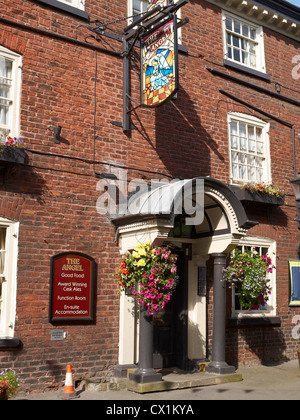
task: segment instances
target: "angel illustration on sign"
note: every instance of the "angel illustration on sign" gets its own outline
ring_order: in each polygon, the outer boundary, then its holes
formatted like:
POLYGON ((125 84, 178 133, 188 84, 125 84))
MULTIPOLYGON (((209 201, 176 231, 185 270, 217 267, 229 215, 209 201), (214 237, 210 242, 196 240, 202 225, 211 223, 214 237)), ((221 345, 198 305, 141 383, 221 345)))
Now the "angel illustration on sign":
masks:
POLYGON ((168 79, 167 75, 173 73, 173 66, 170 66, 167 61, 167 57, 171 51, 162 49, 161 50, 157 50, 157 54, 152 58, 147 68, 146 72, 146 76, 150 76, 151 90, 158 90, 169 83, 169 79, 168 79))

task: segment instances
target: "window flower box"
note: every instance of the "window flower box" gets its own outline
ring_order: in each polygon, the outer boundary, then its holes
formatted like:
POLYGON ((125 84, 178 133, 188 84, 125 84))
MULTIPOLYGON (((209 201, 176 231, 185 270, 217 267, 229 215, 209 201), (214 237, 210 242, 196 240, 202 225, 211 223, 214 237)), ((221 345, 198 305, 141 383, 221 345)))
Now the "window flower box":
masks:
POLYGON ((5 148, 0 149, 0 164, 12 163, 23 164, 25 163, 26 155, 25 149, 21 148, 14 147, 8 146, 3 147, 5 148))
POLYGON ((284 194, 280 195, 280 196, 268 193, 268 192, 257 190, 249 190, 249 189, 231 185, 230 187, 237 197, 241 202, 254 203, 261 203, 267 205, 276 206, 280 206, 284 205, 284 194))

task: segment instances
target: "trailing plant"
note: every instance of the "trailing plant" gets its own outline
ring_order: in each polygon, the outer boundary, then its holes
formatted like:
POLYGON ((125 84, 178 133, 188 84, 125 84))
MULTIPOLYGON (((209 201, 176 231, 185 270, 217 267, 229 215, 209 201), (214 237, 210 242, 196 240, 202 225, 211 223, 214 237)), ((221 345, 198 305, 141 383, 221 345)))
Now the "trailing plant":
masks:
POLYGON ((20 373, 17 373, 15 370, 11 369, 4 369, 0 374, 0 387, 2 391, 5 389, 7 397, 13 397, 21 390, 22 384, 20 373))
POLYGON ((224 270, 224 281, 226 281, 230 288, 234 287, 239 299, 242 309, 249 309, 247 310, 259 309, 261 305, 265 305, 268 301, 271 293, 271 289, 268 283, 269 283, 268 273, 272 273, 274 267, 271 258, 266 255, 261 255, 253 248, 248 252, 243 252, 236 248, 230 257, 230 263, 224 270))
POLYGON ((164 308, 168 301, 169 302, 176 287, 177 275, 176 277, 177 268, 176 264, 177 258, 167 247, 152 247, 149 241, 143 244, 137 244, 135 248, 132 252, 128 252, 123 258, 120 265, 117 270, 115 277, 119 284, 120 292, 131 289, 133 294, 139 305, 143 305, 148 309, 150 316, 164 308))
POLYGON ((241 188, 246 190, 252 193, 257 192, 274 196, 281 198, 285 195, 284 191, 280 189, 277 185, 269 183, 263 183, 251 182, 241 186, 241 188))
POLYGON ((8 136, 4 137, 5 136, 0 134, 0 151, 1 151, 6 147, 21 148, 25 148, 25 144, 23 139, 21 138, 8 136))

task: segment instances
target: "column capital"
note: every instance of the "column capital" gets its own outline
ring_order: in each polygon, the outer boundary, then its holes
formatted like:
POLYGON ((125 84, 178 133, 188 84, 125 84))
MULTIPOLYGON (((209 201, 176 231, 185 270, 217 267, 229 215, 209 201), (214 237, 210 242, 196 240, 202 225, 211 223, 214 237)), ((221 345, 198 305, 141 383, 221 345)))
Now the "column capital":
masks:
POLYGON ((227 254, 221 253, 215 253, 210 255, 214 258, 214 264, 217 265, 225 265, 227 256, 227 254))

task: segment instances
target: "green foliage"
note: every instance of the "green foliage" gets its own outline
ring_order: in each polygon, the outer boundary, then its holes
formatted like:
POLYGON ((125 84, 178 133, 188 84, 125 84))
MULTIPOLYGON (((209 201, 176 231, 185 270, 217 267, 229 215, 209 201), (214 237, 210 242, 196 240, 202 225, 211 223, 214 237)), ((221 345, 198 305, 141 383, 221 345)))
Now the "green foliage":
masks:
POLYGON ((22 382, 20 374, 15 371, 16 370, 10 369, 4 369, 0 374, 0 390, 2 390, 6 389, 7 396, 9 397, 13 397, 20 391, 22 386, 22 382))
POLYGON ((226 281, 230 288, 234 287, 239 299, 242 308, 250 310, 254 309, 258 309, 267 302, 271 293, 271 289, 268 284, 269 280, 267 274, 272 273, 273 269, 271 258, 266 255, 260 256, 254 247, 250 252, 242 252, 238 249, 236 249, 230 258, 230 262, 228 266, 224 271, 224 281, 226 281))
POLYGON ((158 247, 152 248, 149 241, 144 244, 137 244, 133 252, 129 252, 121 261, 121 263, 116 272, 115 277, 119 284, 121 292, 127 289, 134 289, 132 293, 135 297, 139 305, 143 305, 147 307, 150 315, 164 308, 166 304, 170 299, 172 294, 175 289, 177 276, 176 275, 177 269, 176 264, 177 256, 172 254, 168 248, 158 247))

